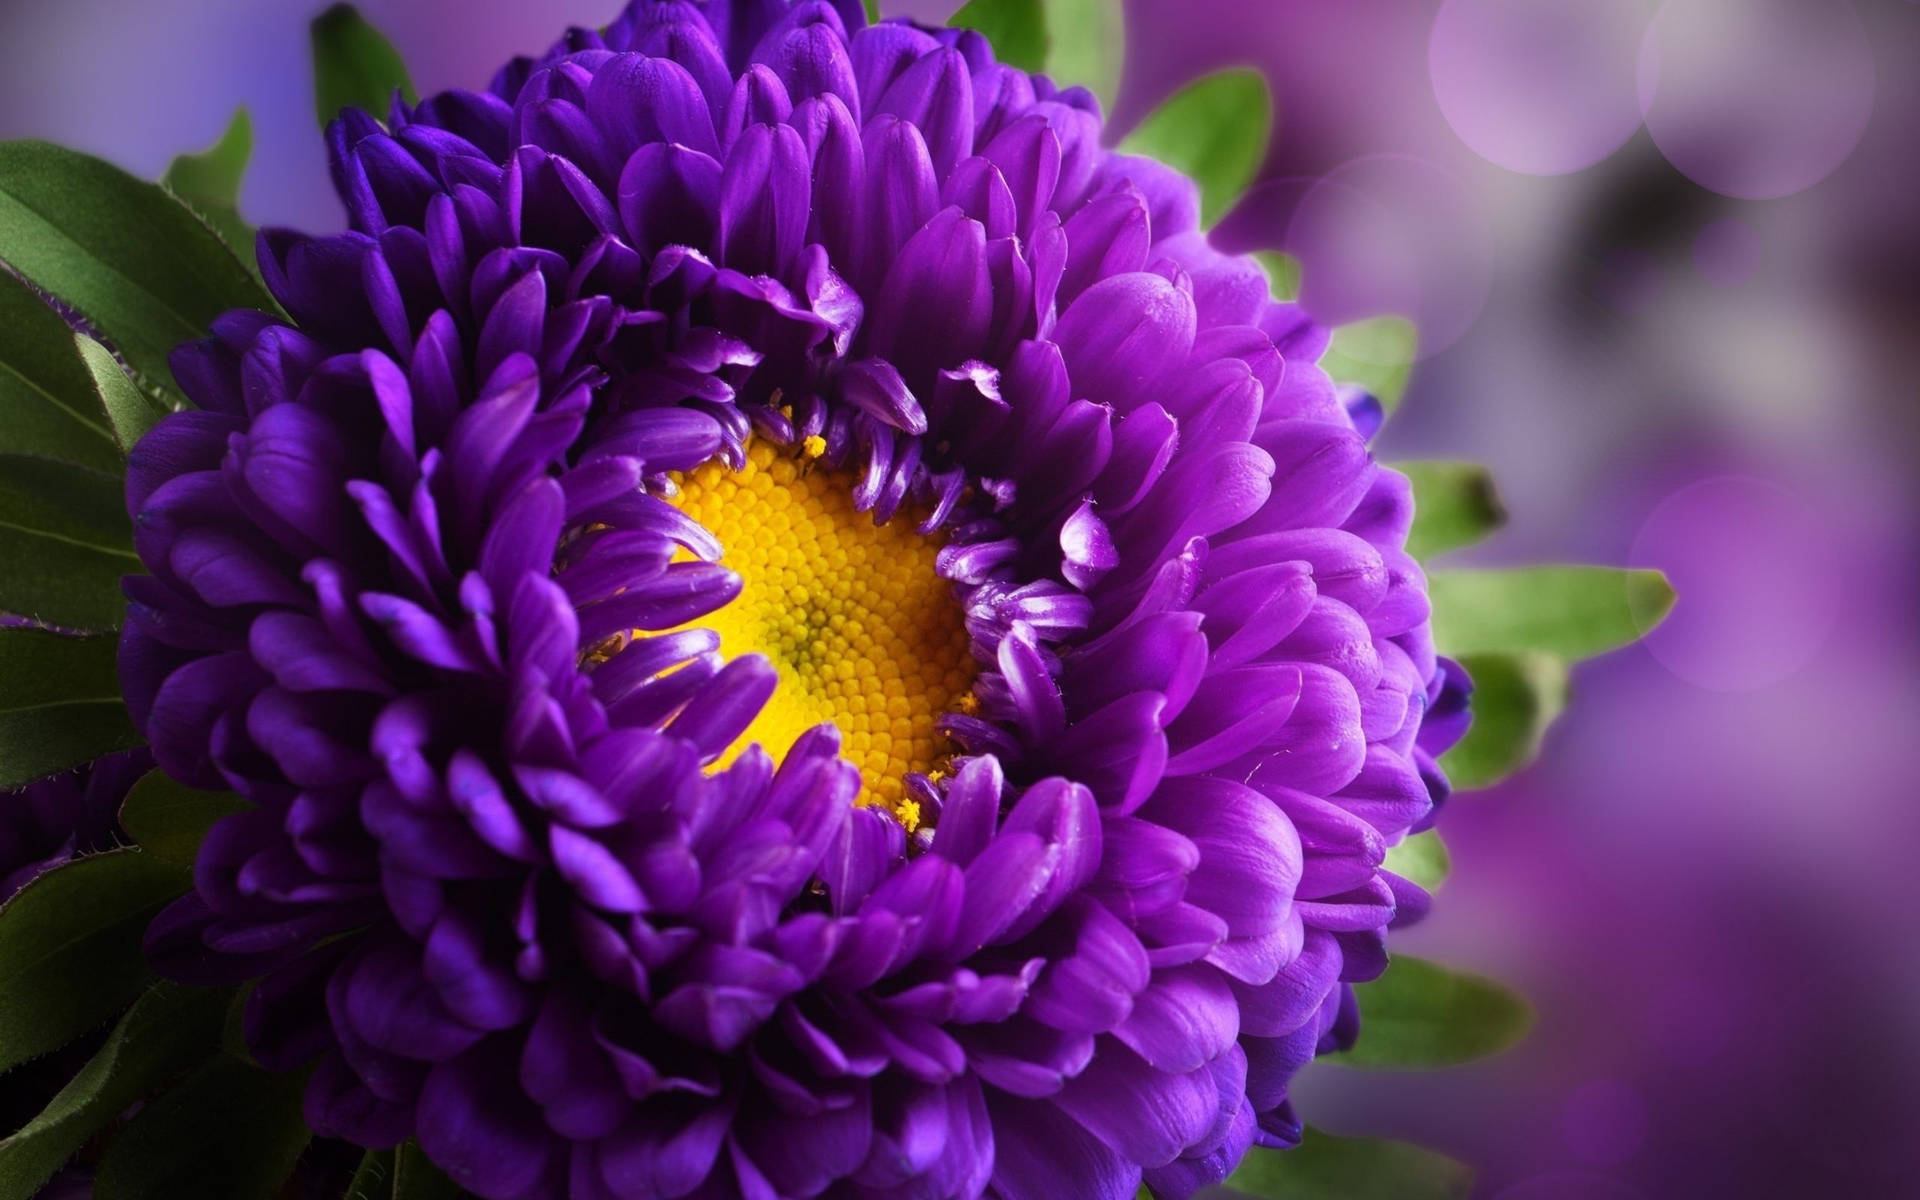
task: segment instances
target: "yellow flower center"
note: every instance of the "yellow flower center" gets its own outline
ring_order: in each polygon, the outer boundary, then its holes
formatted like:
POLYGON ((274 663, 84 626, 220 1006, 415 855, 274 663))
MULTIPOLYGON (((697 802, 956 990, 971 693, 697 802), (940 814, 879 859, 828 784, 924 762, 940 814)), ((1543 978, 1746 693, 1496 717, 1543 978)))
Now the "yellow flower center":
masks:
MULTIPOLYGON (((937 770, 951 749, 935 721, 968 698, 975 674, 961 613, 950 584, 934 570, 938 543, 916 531, 905 512, 883 526, 854 507, 847 480, 765 442, 753 442, 740 471, 711 460, 681 478, 675 504, 714 534, 722 546, 722 562, 745 580, 740 597, 698 623, 720 635, 722 655, 763 654, 775 665, 780 683, 759 716, 720 761, 727 762, 748 745, 758 743, 777 756, 816 724, 833 723, 843 735, 843 754, 863 776, 860 803, 884 805, 911 831, 918 824, 919 808, 903 788, 908 772, 937 770)), ((808 444, 801 453, 815 457, 825 447, 808 444)))

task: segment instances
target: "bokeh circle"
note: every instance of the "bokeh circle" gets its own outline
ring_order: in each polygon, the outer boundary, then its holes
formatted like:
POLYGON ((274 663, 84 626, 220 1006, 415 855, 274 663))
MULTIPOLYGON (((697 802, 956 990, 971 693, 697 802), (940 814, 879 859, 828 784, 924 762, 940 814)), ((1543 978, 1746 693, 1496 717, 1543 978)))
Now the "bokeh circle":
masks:
POLYGON ((1387 313, 1409 319, 1419 331, 1419 356, 1427 357, 1452 344, 1476 322, 1485 304, 1492 281, 1492 240, 1484 215, 1455 176, 1427 160, 1407 155, 1379 154, 1354 159, 1325 174, 1304 192, 1292 214, 1282 247, 1301 263, 1301 304, 1317 321, 1334 326, 1387 313))
POLYGON ((1806 664, 1826 641, 1835 617, 1837 590, 1845 587, 1845 571, 1832 549, 1834 539, 1808 504, 1779 485, 1756 477, 1731 475, 1702 480, 1675 491, 1656 508, 1638 534, 1629 558, 1633 564, 1666 570, 1680 598, 1668 620, 1645 639, 1646 648, 1673 674, 1701 688, 1725 692, 1751 691, 1781 681, 1806 664))
POLYGON ((1636 63, 1652 4, 1643 0, 1445 0, 1436 16, 1427 49, 1431 83, 1443 117, 1466 145, 1491 163, 1525 174, 1558 175, 1591 167, 1619 149, 1641 125, 1641 114, 1635 89, 1636 63))
POLYGON ((1644 121, 1657 147, 1676 168, 1700 185, 1728 196, 1751 199, 1772 198, 1798 193, 1825 178, 1845 160, 1862 135, 1874 105, 1873 49, 1860 18, 1847 0, 1667 0, 1646 30, 1638 66, 1638 93, 1644 121))

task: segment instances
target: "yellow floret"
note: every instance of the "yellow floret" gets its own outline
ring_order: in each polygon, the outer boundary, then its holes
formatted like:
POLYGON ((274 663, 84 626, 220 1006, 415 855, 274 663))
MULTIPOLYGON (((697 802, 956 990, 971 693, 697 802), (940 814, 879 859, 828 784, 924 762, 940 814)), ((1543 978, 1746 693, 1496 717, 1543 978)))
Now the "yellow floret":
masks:
MULTIPOLYGON (((712 532, 724 548, 721 561, 745 580, 740 597, 698 623, 720 635, 723 655, 763 654, 776 666, 780 684, 758 718, 720 761, 726 762, 751 743, 781 755, 807 728, 832 722, 843 733, 843 754, 862 771, 861 803, 884 805, 911 831, 919 824, 919 805, 905 796, 905 770, 938 771, 951 749, 935 723, 944 712, 971 711, 974 670, 961 613, 948 582, 934 570, 939 544, 917 532, 904 515, 882 526, 854 508, 848 479, 834 471, 813 471, 766 442, 755 442, 738 472, 715 459, 686 474, 672 502, 712 532)), ((809 436, 799 450, 811 459, 825 453, 825 440, 809 436)))

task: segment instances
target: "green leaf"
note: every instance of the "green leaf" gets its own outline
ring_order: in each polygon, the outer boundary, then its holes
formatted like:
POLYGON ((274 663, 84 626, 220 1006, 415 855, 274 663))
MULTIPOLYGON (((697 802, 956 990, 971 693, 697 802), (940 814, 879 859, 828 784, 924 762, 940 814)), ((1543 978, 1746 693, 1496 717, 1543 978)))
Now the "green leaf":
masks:
POLYGON ((393 92, 398 89, 409 104, 417 98, 402 57, 387 37, 363 18, 351 4, 334 4, 311 22, 310 31, 315 73, 317 116, 323 129, 346 107, 358 107, 383 120, 388 112, 393 92))
MULTIPOLYGON (((165 410, 140 390, 108 349, 84 334, 74 333, 72 338, 92 382, 97 406, 104 415, 122 452, 130 451, 134 443, 164 415, 165 410)), ((114 468, 124 473, 124 462, 114 468)))
POLYGON ((1379 401, 1385 414, 1391 416, 1404 395, 1417 349, 1417 331, 1411 322, 1402 317, 1386 315, 1349 323, 1333 330, 1328 348, 1319 364, 1336 382, 1359 385, 1379 401))
POLYGON ((121 826, 144 850, 166 861, 192 866, 199 846, 214 823, 221 817, 250 808, 249 802, 232 793, 202 791, 178 783, 158 769, 145 774, 130 790, 118 814, 121 826))
POLYGON ((243 263, 254 263, 254 231, 238 212, 239 191, 252 148, 253 135, 249 115, 243 107, 237 110, 218 142, 206 151, 175 157, 162 179, 163 185, 200 215, 214 230, 243 263))
POLYGON ((974 29, 984 34, 993 46, 997 59, 1025 71, 1038 72, 1045 68, 1050 42, 1047 19, 1040 0, 971 0, 948 20, 949 27, 974 29))
POLYGON ((1270 294, 1278 301, 1289 302, 1296 300, 1300 292, 1302 267, 1299 260, 1288 254, 1278 251, 1264 250, 1253 252, 1252 256, 1264 270, 1268 278, 1270 294))
POLYGON ((141 744, 122 702, 116 664, 117 639, 109 636, 69 637, 37 629, 0 628, 0 789, 17 788, 42 777, 83 764, 103 754, 141 744))
POLYGON ((118 477, 37 458, 0 454, 0 564, 0 609, 53 627, 92 632, 112 631, 122 624, 126 603, 119 587, 121 575, 145 571, 132 547, 131 525, 125 511, 122 482, 118 477))
POLYGON ((1463 791, 1489 787, 1519 772, 1537 757, 1547 729, 1566 707, 1569 667, 1558 657, 1534 653, 1465 655, 1459 660, 1473 678, 1472 722, 1465 737, 1442 757, 1441 764, 1454 788, 1463 791))
POLYGON ((392 1193, 389 1183, 393 1175, 395 1152, 391 1150, 366 1151, 344 1195, 343 1200, 388 1200, 392 1193))
POLYGON ((415 1141, 410 1140, 390 1151, 368 1152, 363 1158, 342 1200, 456 1200, 465 1193, 427 1159, 415 1141))
POLYGON ((220 1033, 220 1049, 235 1060, 252 1065, 259 1065, 253 1058, 247 1043, 245 1029, 245 1014, 249 999, 261 980, 252 979, 232 988, 223 1026, 220 1033))
POLYGON ((1062 87, 1081 85, 1091 90, 1110 111, 1117 95, 1125 51, 1125 20, 1122 0, 1045 0, 1051 28, 1071 32, 1066 36, 1052 38, 1045 72, 1062 87))
POLYGON ((0 452, 40 457, 100 471, 120 471, 123 465, 112 431, 95 404, 90 377, 73 352, 73 334, 66 321, 33 290, 14 276, 0 272, 0 360, 0 452))
POLYGON ((1408 476, 1413 488, 1415 503, 1413 525, 1406 544, 1407 552, 1420 561, 1477 543, 1503 524, 1507 516, 1488 469, 1476 463, 1443 461, 1416 461, 1391 464, 1393 468, 1408 476))
POLYGON ((1454 972, 1433 962, 1396 954, 1384 976, 1356 987, 1361 1031, 1354 1048, 1325 1060, 1353 1067, 1398 1069, 1444 1067, 1488 1057, 1517 1043, 1532 1025, 1532 1012, 1524 1001, 1498 983, 1478 976, 1454 972))
POLYGON ((416 1142, 409 1141, 402 1144, 395 1153, 392 1200, 455 1200, 463 1194, 460 1188, 428 1160, 416 1142))
POLYGON ((1674 591, 1659 571, 1592 566, 1541 566, 1506 570, 1447 570, 1430 573, 1429 581, 1435 641, 1442 653, 1457 656, 1489 652, 1537 651, 1577 662, 1634 642, 1657 626, 1674 604, 1674 591))
POLYGON ((63 1045, 124 1007, 149 978, 139 945, 150 917, 191 885, 188 871, 131 848, 80 858, 35 877, 0 909, 0 1070, 63 1045))
POLYGON ((154 395, 175 396, 166 359, 177 343, 203 336, 214 317, 233 308, 274 309, 272 300, 243 264, 194 213, 158 184, 139 180, 113 165, 66 148, 36 141, 0 142, 0 256, 38 288, 66 302, 121 353, 145 390, 154 395))
POLYGON ((1422 1147, 1385 1139, 1337 1137, 1308 1127, 1298 1148, 1286 1151, 1254 1148, 1226 1184, 1241 1193, 1264 1200, 1464 1200, 1472 1192, 1473 1172, 1463 1164, 1422 1147))
POLYGON ((1210 226, 1228 211, 1253 180, 1266 152, 1273 125, 1272 101, 1267 81, 1261 73, 1249 68, 1234 68, 1210 74, 1184 87, 1143 120, 1120 144, 1120 151, 1155 158, 1192 176, 1200 185, 1202 226, 1210 226))
POLYGON ((1388 850, 1384 864, 1387 869, 1430 891, 1437 890, 1449 874, 1450 862, 1448 852, 1437 831, 1430 830, 1410 837, 1388 850))
POLYGON ((0 1143, 0 1200, 26 1200, 87 1141, 138 1100, 206 1055, 216 1035, 224 1000, 222 992, 160 982, 143 994, 120 1020, 103 1045, 34 1119, 0 1143))
POLYGON ((110 1145, 96 1172, 94 1200, 257 1200, 275 1195, 311 1136, 300 1114, 305 1073, 274 1074, 217 1054, 194 1073, 142 1109, 110 1145))
POLYGON ((252 150, 252 129, 247 110, 237 109, 219 140, 206 151, 176 156, 162 178, 162 184, 176 195, 197 205, 236 206, 243 177, 252 150))

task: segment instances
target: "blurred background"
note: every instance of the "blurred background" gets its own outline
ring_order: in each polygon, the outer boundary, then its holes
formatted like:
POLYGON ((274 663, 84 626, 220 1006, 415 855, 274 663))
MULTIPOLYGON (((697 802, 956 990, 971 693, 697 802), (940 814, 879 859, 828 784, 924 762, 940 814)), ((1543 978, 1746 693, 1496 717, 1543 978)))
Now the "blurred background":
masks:
MULTIPOLYGON (((1433 916, 1400 945, 1513 983, 1539 1008, 1536 1032, 1514 1051, 1471 1067, 1413 1076, 1313 1067, 1300 1084, 1301 1108, 1324 1129, 1418 1140, 1469 1162, 1497 1200, 1920 1195, 1920 961, 1913 887, 1920 848, 1916 484, 1920 437, 1920 3, 1875 0, 1131 0, 1125 77, 1111 120, 1122 131, 1197 73, 1242 63, 1266 72, 1279 113, 1263 181, 1216 232, 1230 248, 1281 247, 1303 260, 1307 303, 1332 322, 1389 311, 1414 318, 1425 339, 1405 402, 1378 442, 1381 458, 1471 457, 1492 465, 1513 518, 1469 563, 1581 560, 1663 568, 1680 589, 1679 607, 1650 641, 1577 669, 1573 708, 1532 770, 1498 789, 1457 799, 1443 825, 1456 865, 1433 916)), ((52 137, 156 177, 175 153, 211 144, 238 103, 251 110, 257 145, 241 208, 256 223, 339 228, 312 110, 306 0, 0 1, 0 137, 52 137)), ((363 0, 362 10, 395 39, 422 90, 481 85, 510 54, 544 48, 565 24, 604 24, 619 0, 363 0)), ((943 18, 953 2, 886 3, 887 13, 943 18)))

